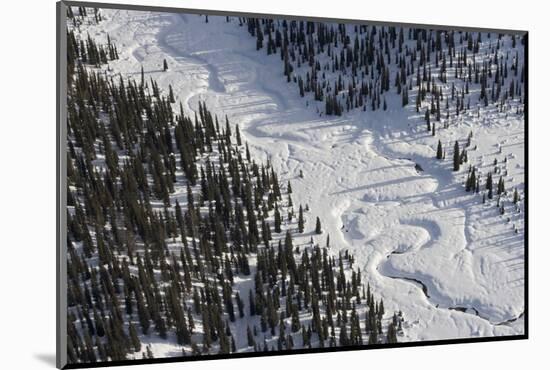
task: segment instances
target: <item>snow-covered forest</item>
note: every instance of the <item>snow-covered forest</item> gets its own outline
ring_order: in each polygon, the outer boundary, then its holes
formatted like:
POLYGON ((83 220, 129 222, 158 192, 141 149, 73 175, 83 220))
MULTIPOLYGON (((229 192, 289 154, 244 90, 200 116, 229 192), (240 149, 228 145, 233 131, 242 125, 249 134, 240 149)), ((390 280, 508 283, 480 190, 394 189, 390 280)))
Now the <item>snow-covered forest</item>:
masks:
POLYGON ((524 143, 524 41, 521 35, 317 22, 72 7, 67 14, 68 101, 67 204, 68 231, 68 353, 69 363, 270 351, 524 334, 524 143))

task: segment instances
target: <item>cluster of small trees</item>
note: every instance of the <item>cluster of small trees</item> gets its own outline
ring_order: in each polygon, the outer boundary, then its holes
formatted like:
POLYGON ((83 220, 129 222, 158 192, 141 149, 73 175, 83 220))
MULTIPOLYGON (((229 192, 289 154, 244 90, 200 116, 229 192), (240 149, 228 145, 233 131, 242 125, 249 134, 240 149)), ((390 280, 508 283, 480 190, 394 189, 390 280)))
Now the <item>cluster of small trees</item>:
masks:
POLYGON ((106 63, 109 61, 118 59, 118 51, 116 47, 111 41, 109 35, 107 46, 99 45, 88 35, 86 39, 80 38, 78 41, 73 30, 67 30, 67 48, 68 52, 67 56, 68 60, 68 68, 74 70, 76 60, 79 60, 85 63, 98 66, 106 63))
MULTIPOLYGON (((496 190, 494 190, 495 184, 493 178, 493 174, 502 173, 498 164, 498 160, 495 158, 493 164, 494 168, 486 173, 484 182, 484 186, 481 186, 483 174, 474 166, 470 165, 466 175, 464 184, 466 192, 478 193, 482 192, 482 203, 494 199, 496 193, 497 200, 496 205, 499 207, 501 215, 505 213, 504 203, 500 198, 507 195, 504 176, 501 174, 496 185, 496 190)), ((461 166, 468 161, 466 148, 470 146, 473 134, 471 131, 463 148, 461 150, 458 141, 455 141, 453 153, 453 171, 459 171, 461 166)), ((436 151, 436 158, 441 160, 445 158, 445 152, 439 139, 436 151)), ((511 202, 516 206, 516 210, 518 210, 517 205, 521 198, 516 187, 514 190, 511 202)), ((506 156, 503 164, 507 163, 506 156)))
POLYGON ((76 13, 74 12, 72 7, 67 7, 67 20, 70 25, 72 23, 73 29, 69 30, 67 27, 67 64, 69 77, 73 73, 75 66, 75 61, 80 60, 81 62, 97 66, 105 64, 109 61, 118 59, 118 51, 115 45, 111 41, 109 35, 107 35, 107 45, 98 45, 89 34, 85 37, 76 37, 74 30, 78 32, 81 24, 86 21, 97 24, 102 21, 101 14, 97 8, 93 8, 93 17, 91 17, 85 7, 75 7, 76 13))
MULTIPOLYGON (((279 54, 287 81, 296 83, 302 97, 311 92, 316 101, 324 101, 326 115, 341 115, 343 111, 356 108, 387 109, 385 95, 394 88, 404 106, 409 105, 409 93, 416 92, 415 106, 418 113, 427 102, 426 118, 428 130, 435 132, 435 124, 429 122, 432 115, 438 123, 444 114, 447 119, 454 108, 456 117, 470 108, 470 91, 474 86, 480 90, 478 98, 486 107, 491 101, 504 110, 508 99, 521 98, 524 82, 524 66, 520 63, 519 52, 508 51, 503 56, 500 50, 505 39, 503 35, 487 34, 487 40, 493 39, 490 50, 482 49, 482 33, 446 31, 380 26, 333 24, 321 22, 280 20, 252 18, 239 18, 239 24, 246 23, 248 32, 255 37, 257 50, 265 49, 268 55, 279 54)), ((515 35, 511 35, 512 50, 519 46, 515 35)))
MULTIPOLYGON (((348 253, 332 256, 323 248, 314 245, 294 246, 292 235, 305 229, 304 210, 300 205, 298 220, 294 220, 290 184, 284 189, 271 163, 258 163, 253 160, 237 125, 232 126, 226 116, 223 124, 201 101, 194 116, 172 110, 171 97, 162 95, 154 80, 147 81, 143 75, 140 82, 107 77, 92 67, 110 59, 91 60, 75 42, 69 52, 74 68, 68 88, 67 186, 68 310, 68 357, 70 363, 118 360, 137 357, 153 358, 153 349, 145 344, 150 336, 172 339, 182 347, 182 354, 232 353, 241 348, 235 330, 248 325, 247 350, 261 351, 313 347, 395 342, 403 319, 399 314, 388 320, 382 300, 376 300, 360 271, 353 268, 354 257, 348 253), (250 290, 241 282, 252 281, 250 290)), ((322 234, 321 221, 316 218, 315 233, 322 234)), ((68 39, 76 39, 72 29, 67 34, 68 39)))

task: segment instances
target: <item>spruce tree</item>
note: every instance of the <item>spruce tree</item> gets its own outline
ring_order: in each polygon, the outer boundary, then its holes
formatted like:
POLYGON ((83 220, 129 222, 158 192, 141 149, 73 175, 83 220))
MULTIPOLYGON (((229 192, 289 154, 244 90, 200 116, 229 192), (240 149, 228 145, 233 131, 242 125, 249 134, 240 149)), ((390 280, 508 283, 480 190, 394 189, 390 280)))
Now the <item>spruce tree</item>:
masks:
POLYGON ((137 332, 135 328, 131 322, 129 325, 129 335, 133 348, 135 352, 139 352, 141 349, 141 343, 138 337, 137 332))
POLYGON ((304 225, 303 210, 301 203, 299 207, 298 225, 298 231, 301 233, 303 233, 304 229, 304 225))
POLYGON ((488 172, 486 182, 486 188, 488 191, 487 199, 492 199, 493 197, 493 185, 492 176, 491 172, 488 172))
POLYGON ((438 142, 436 154, 436 158, 441 160, 442 158, 443 160, 443 152, 442 145, 440 140, 438 140, 438 142))
MULTIPOLYGON (((319 217, 316 218, 316 222, 315 233, 318 234, 322 234, 321 222, 319 218, 319 217)), ((328 244, 328 238, 327 240, 327 246, 328 244)))
POLYGON ((249 326, 247 326, 247 345, 250 347, 255 346, 255 340, 251 330, 249 326))
POLYGON ((239 146, 243 145, 242 144, 241 136, 239 126, 237 123, 236 128, 236 135, 237 145, 239 146))
POLYGON ((430 117, 430 113, 428 109, 426 109, 425 115, 425 119, 427 127, 427 131, 430 132, 432 128, 431 129, 430 117))
POLYGON ((453 171, 459 171, 460 169, 460 151, 458 141, 455 141, 454 147, 453 162, 453 171))

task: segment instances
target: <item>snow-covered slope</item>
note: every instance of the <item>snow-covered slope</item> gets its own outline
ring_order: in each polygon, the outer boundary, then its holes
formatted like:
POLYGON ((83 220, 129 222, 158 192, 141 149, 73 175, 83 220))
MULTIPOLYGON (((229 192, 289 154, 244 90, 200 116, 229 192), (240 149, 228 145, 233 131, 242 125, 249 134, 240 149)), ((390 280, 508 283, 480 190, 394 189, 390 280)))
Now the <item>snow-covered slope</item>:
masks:
POLYGON ((499 113, 497 109, 480 107, 480 115, 474 107, 435 138, 426 132, 422 113, 416 113, 413 104, 402 109, 400 95, 388 95, 388 111, 351 110, 338 117, 322 115, 322 106, 309 95, 302 99, 295 85, 284 79, 280 58, 256 51, 255 42, 234 18, 209 16, 209 21, 198 15, 102 10, 103 20, 99 26, 82 26, 82 31, 99 40, 105 40, 108 33, 119 49, 120 59, 109 63, 112 73, 137 78, 143 65, 146 77, 152 76, 166 92, 172 86, 176 99, 189 114, 201 99, 220 116, 227 114, 232 122, 238 122, 254 157, 271 161, 284 181, 291 180, 295 204, 310 204, 303 241, 312 237, 323 246, 329 233, 331 250, 351 250, 375 293, 382 297, 389 311, 402 310, 407 322, 404 339, 409 341, 519 334, 523 333, 524 287, 524 214, 510 208, 503 216, 494 204, 482 204, 480 194, 465 193, 463 185, 468 169, 452 172, 452 145, 456 139, 465 139, 472 131, 475 149, 469 152, 469 162, 483 173, 493 171, 495 157, 501 170, 508 172, 506 189, 524 188, 524 135, 523 116, 499 113), (436 161, 434 153, 439 138, 448 152, 446 161, 436 161), (324 235, 318 236, 312 232, 317 215, 323 220, 324 235), (162 60, 167 59, 169 70, 162 72, 162 60))

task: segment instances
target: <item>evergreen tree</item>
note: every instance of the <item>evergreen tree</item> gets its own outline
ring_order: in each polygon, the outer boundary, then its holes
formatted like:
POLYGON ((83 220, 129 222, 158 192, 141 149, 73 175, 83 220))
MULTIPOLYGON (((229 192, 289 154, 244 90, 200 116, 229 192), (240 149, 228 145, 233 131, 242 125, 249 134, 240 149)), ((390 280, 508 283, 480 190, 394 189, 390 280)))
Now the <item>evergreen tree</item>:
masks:
POLYGON ((255 340, 251 330, 249 326, 247 326, 247 345, 250 347, 255 346, 255 340))
POLYGON ((488 199, 492 199, 493 197, 493 185, 492 176, 491 172, 488 172, 486 182, 486 190, 488 190, 488 194, 487 197, 488 199))
POLYGON ((454 147, 453 162, 453 171, 459 171, 460 169, 460 151, 458 143, 458 141, 455 141, 454 147))
POLYGON ((431 126, 430 117, 430 113, 428 109, 426 109, 425 115, 425 119, 427 127, 427 131, 430 132, 432 128, 431 126))
MULTIPOLYGON (((319 217, 316 218, 316 222, 315 233, 318 234, 322 234, 321 222, 319 218, 319 217)), ((328 244, 328 238, 327 240, 327 246, 328 244)))
POLYGON ((301 204, 299 208, 298 225, 298 231, 301 233, 303 233, 304 229, 304 225, 303 210, 303 209, 301 204))
POLYGON ((240 146, 242 145, 241 136, 239 126, 237 123, 236 128, 236 135, 237 145, 240 146))
POLYGON ((442 145, 440 140, 438 140, 438 142, 436 154, 436 158, 441 160, 442 158, 443 160, 443 152, 442 145))
POLYGON ((137 332, 135 328, 131 322, 129 325, 129 335, 133 348, 135 352, 139 352, 141 349, 141 343, 138 337, 137 332))

